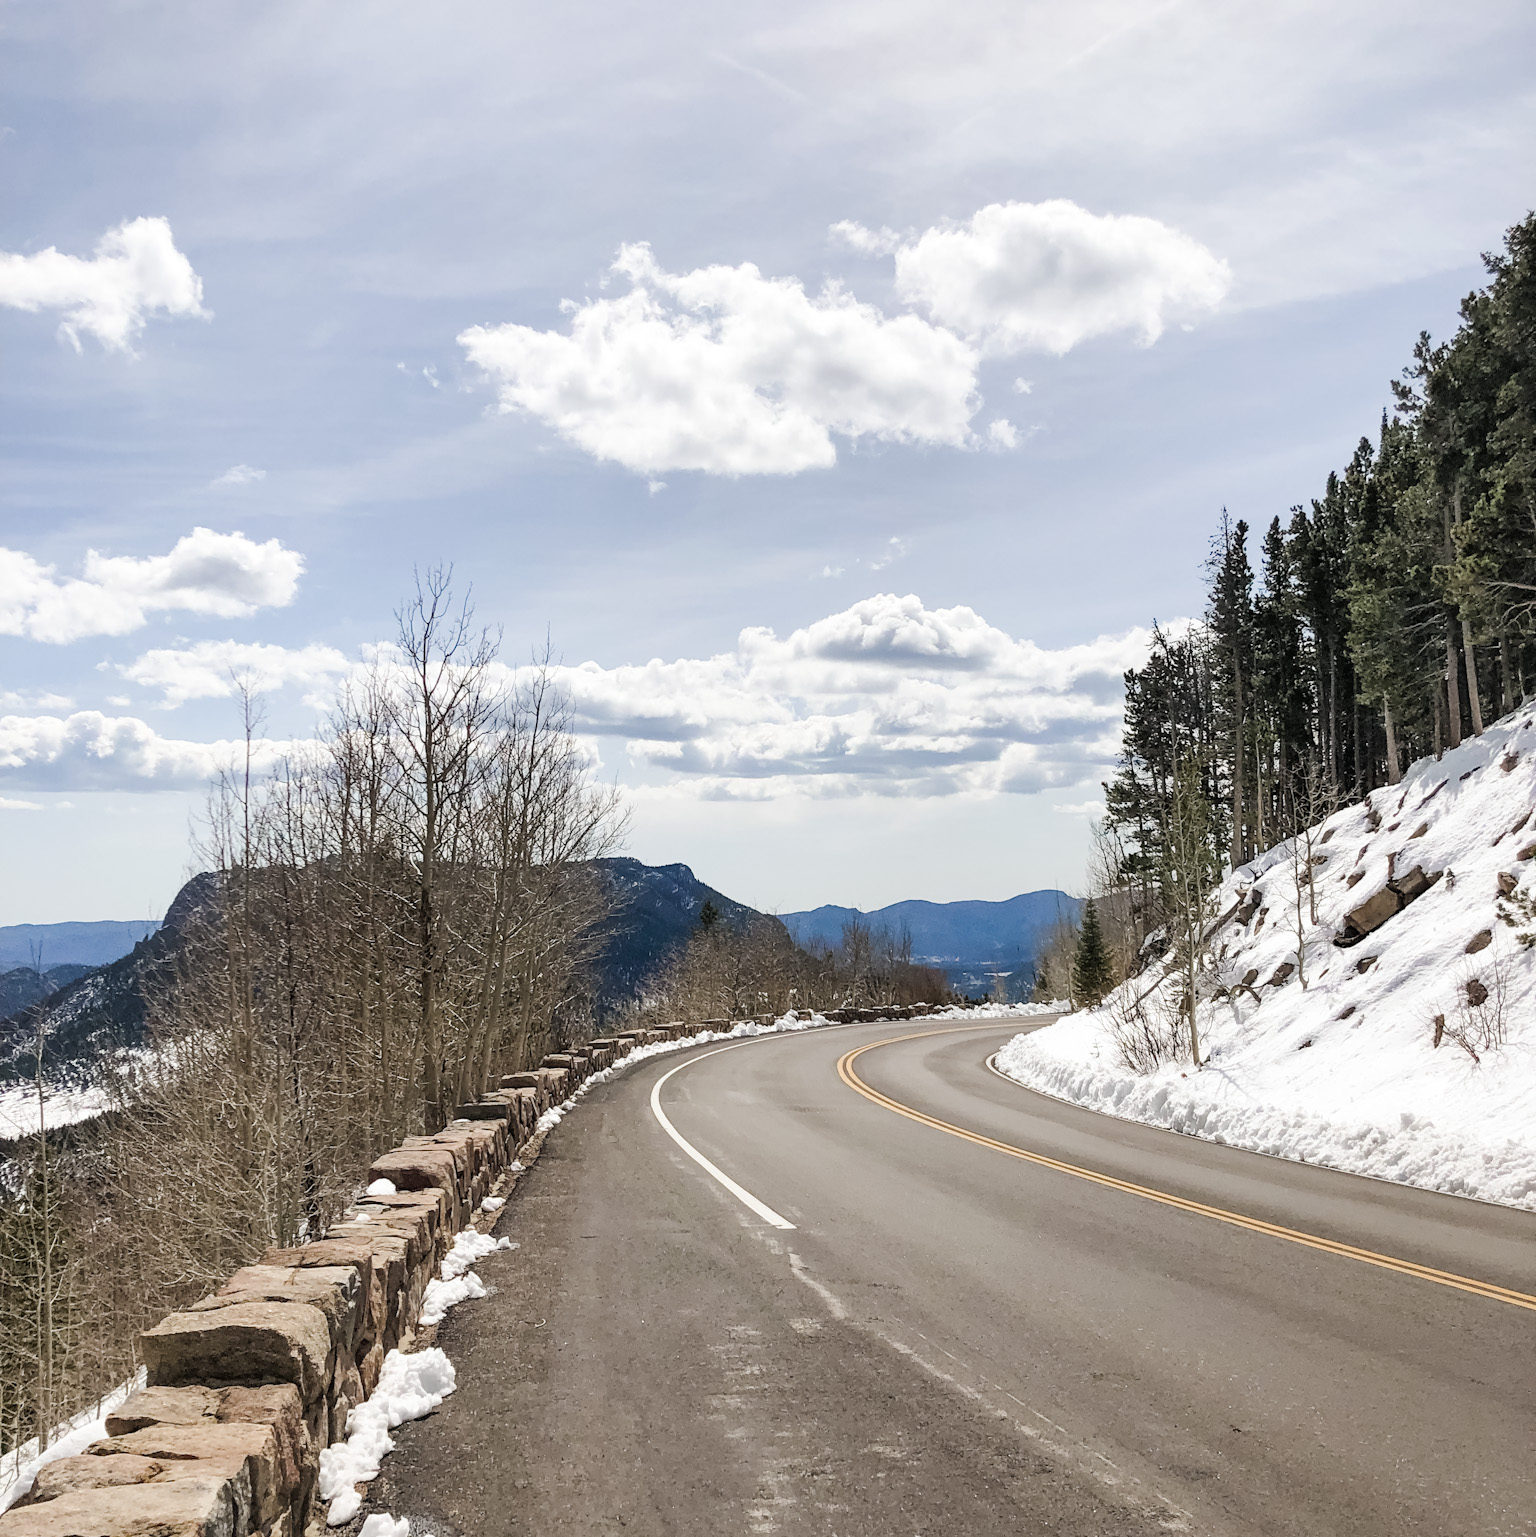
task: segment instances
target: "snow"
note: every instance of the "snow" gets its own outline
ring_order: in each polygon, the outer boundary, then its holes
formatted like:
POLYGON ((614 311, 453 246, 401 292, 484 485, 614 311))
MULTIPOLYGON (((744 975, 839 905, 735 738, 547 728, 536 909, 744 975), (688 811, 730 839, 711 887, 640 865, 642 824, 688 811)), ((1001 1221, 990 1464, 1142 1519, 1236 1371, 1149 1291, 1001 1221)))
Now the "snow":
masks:
POLYGON ((1139 1074, 1127 1067, 1114 1041, 1115 1022, 1138 997, 1153 1011, 1171 1007, 1173 983, 1154 968, 1124 985, 1103 1007, 1014 1038, 996 1057, 999 1069, 1032 1088, 1096 1110, 1257 1151, 1416 1186, 1536 1210, 1536 955, 1500 917, 1498 876, 1513 877, 1524 894, 1536 894, 1536 860, 1519 856, 1536 841, 1536 713, 1527 707, 1454 750, 1413 765, 1402 781, 1328 817, 1313 833, 1318 923, 1312 924, 1305 884, 1299 897, 1289 841, 1232 872, 1214 900, 1214 916, 1259 894, 1257 908, 1232 918, 1212 936, 1215 976, 1197 1014, 1208 1065, 1196 1071, 1185 1058, 1139 1074), (1353 947, 1333 945, 1346 914, 1386 886, 1390 862, 1399 878, 1418 865, 1440 880, 1353 947), (1503 1041, 1472 1042, 1476 1057, 1449 1038, 1434 1046, 1436 1015, 1450 1028, 1469 1020, 1502 1027, 1503 1041), (1305 974, 1274 982, 1276 970, 1299 959, 1305 974), (1469 981, 1489 990, 1481 1008, 1468 1001, 1469 981), (1303 919, 1300 952, 1295 928, 1299 905, 1303 919))
POLYGON ((501 1210, 506 1204, 506 1197, 486 1196, 480 1204, 479 1211, 489 1213, 495 1213, 501 1210))
POLYGON ((359 1531, 358 1537, 409 1537, 409 1522, 404 1518, 395 1518, 386 1513, 378 1512, 369 1515, 363 1522, 359 1531))
POLYGON ((445 1353, 436 1347, 406 1354, 394 1349, 384 1359, 378 1384, 370 1397, 347 1415, 347 1438, 320 1451, 319 1496, 328 1503, 327 1524, 333 1526, 349 1523, 360 1511, 362 1496, 357 1486, 371 1482, 379 1473, 382 1460, 395 1446, 388 1431, 434 1412, 456 1387, 455 1370, 445 1353))
POLYGON ((441 1278, 430 1281, 425 1289, 420 1324, 425 1327, 439 1324, 451 1308, 464 1301, 483 1297, 489 1294, 483 1282, 472 1271, 472 1266, 480 1259, 493 1252, 519 1247, 508 1238, 496 1238, 467 1228, 456 1235, 452 1247, 441 1264, 441 1278))
POLYGON ((392 1195, 397 1193, 397 1186, 387 1178, 380 1178, 375 1180, 366 1187, 365 1195, 376 1196, 392 1195))
POLYGON ((145 1385, 146 1375, 142 1367, 132 1379, 120 1385, 100 1400, 52 1431, 48 1447, 40 1452, 38 1439, 34 1438, 0 1457, 0 1513, 31 1491, 38 1472, 46 1465, 60 1458, 77 1455, 106 1435, 105 1418, 124 1403, 130 1395, 145 1385))
POLYGON ((111 1095, 97 1087, 73 1088, 45 1085, 43 1117, 40 1119, 36 1087, 29 1084, 12 1084, 0 1088, 0 1138, 11 1139, 38 1135, 42 1118, 51 1129, 89 1119, 100 1114, 111 1105, 111 1095))

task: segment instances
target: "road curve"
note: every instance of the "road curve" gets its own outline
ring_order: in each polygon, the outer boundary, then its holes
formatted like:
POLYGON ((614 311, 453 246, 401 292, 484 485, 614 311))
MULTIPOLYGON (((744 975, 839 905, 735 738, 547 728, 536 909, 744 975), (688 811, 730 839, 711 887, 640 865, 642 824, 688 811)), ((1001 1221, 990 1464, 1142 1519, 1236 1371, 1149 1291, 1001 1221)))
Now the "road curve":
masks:
POLYGON ((372 1501, 442 1537, 511 1533, 862 1534, 1356 1534, 1536 1534, 1536 1217, 1272 1159, 1092 1114, 1027 1091, 987 1070, 987 1059, 1022 1023, 986 1023, 850 1026, 659 1058, 592 1092, 556 1133, 506 1209, 500 1229, 522 1245, 479 1267, 496 1294, 453 1313, 438 1336, 458 1367, 459 1390, 432 1419, 403 1429, 372 1501))

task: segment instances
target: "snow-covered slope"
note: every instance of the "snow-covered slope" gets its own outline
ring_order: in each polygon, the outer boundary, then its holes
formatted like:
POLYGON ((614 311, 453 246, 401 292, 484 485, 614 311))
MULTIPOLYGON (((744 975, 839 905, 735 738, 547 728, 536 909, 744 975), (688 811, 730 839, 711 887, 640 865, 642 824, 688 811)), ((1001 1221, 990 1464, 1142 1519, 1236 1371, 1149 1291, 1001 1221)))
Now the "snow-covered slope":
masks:
POLYGON ((1403 781, 1333 815, 1313 832, 1316 924, 1305 879, 1287 842, 1231 873, 1214 901, 1214 915, 1232 914, 1210 937, 1214 964, 1198 1014, 1208 1064, 1196 1072, 1185 1058, 1139 1074, 1128 1067, 1115 1039, 1137 999, 1154 1022, 1174 1007, 1174 982, 1154 969, 1128 983, 1103 1006, 1008 1043, 997 1064, 1021 1082, 1092 1108, 1276 1155, 1536 1210, 1536 955, 1500 917, 1502 887, 1536 896, 1536 710, 1524 708, 1443 757, 1416 762, 1403 781), (1353 944, 1347 915, 1373 904, 1367 923, 1395 904, 1387 883, 1416 896, 1353 944), (1304 916, 1298 953, 1297 906, 1304 916))

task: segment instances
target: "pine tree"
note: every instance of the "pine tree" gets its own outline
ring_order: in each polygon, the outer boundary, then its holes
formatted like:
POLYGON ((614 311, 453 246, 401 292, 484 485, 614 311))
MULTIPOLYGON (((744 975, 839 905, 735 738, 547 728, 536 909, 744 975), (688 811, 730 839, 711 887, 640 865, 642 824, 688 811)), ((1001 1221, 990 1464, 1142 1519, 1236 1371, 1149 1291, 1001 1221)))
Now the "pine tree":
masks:
POLYGON ((1091 899, 1085 905, 1072 965, 1072 995, 1075 1005, 1097 1006, 1114 985, 1113 967, 1095 903, 1091 899))

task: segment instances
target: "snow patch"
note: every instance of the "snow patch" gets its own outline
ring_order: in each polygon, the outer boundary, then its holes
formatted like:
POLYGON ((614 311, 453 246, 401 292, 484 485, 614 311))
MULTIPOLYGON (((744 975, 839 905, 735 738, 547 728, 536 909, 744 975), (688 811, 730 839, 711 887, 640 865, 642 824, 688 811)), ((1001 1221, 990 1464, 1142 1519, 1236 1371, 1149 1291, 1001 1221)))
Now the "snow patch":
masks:
POLYGON ((6 1510, 31 1491, 38 1472, 52 1461, 79 1454, 106 1434, 106 1418, 123 1404, 131 1394, 145 1387, 146 1374, 142 1367, 132 1379, 120 1385, 94 1404, 51 1431, 48 1448, 39 1450, 39 1438, 33 1438, 0 1457, 0 1512, 6 1510))
POLYGON ((363 1497, 358 1487, 377 1479, 383 1458, 395 1448, 389 1430, 434 1412, 456 1387, 455 1369, 442 1349, 434 1348, 406 1354, 394 1349, 385 1358, 377 1386, 370 1398, 350 1411, 346 1424, 347 1438, 320 1451, 319 1494, 328 1504, 327 1525, 344 1525, 357 1517, 363 1497))

